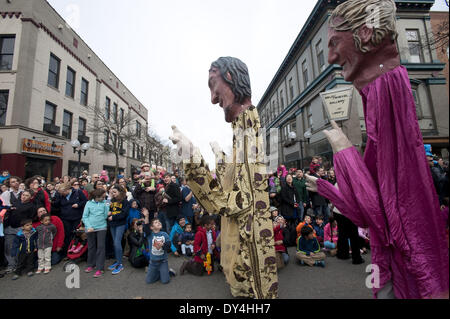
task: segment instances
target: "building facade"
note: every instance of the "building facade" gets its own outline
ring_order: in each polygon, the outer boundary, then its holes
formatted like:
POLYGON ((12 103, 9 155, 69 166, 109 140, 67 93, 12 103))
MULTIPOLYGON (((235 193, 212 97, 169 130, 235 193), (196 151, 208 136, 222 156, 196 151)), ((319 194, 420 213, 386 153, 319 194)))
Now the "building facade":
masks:
MULTIPOLYGON (((325 166, 332 166, 332 150, 323 132, 331 127, 321 100, 320 93, 334 89, 349 87, 353 85, 343 79, 341 66, 328 64, 328 22, 334 8, 344 1, 328 0, 319 0, 257 106, 260 115, 262 126, 266 128, 266 145, 268 155, 270 147, 269 140, 274 128, 278 135, 278 152, 279 162, 289 167, 308 168, 313 155, 322 156, 325 166), (295 140, 290 136, 290 132, 295 132, 295 140)), ((425 144, 433 145, 433 152, 448 159, 449 109, 446 79, 442 73, 446 65, 439 60, 435 49, 428 45, 417 45, 429 43, 426 38, 433 35, 430 20, 430 11, 433 1, 397 1, 397 16, 398 46, 402 65, 408 69, 419 122, 425 144)), ((349 119, 340 123, 344 132, 361 153, 365 150, 366 134, 362 100, 357 90, 353 90, 352 103, 350 109, 349 119)))
POLYGON ((119 167, 128 175, 150 156, 144 151, 148 127, 148 110, 142 104, 45 0, 0 0, 0 170, 8 169, 11 174, 26 178, 38 174, 50 179, 56 176, 68 175, 78 176, 78 154, 74 153, 71 142, 76 139, 83 143, 89 143, 91 147, 86 154, 81 156, 81 169, 86 169, 90 172, 99 172, 105 168, 111 175, 116 165, 116 159, 111 147, 117 139, 120 148, 119 167), (97 129, 102 118, 93 111, 98 110, 113 122, 131 118, 124 132, 136 137, 132 140, 123 140, 113 132, 97 129))

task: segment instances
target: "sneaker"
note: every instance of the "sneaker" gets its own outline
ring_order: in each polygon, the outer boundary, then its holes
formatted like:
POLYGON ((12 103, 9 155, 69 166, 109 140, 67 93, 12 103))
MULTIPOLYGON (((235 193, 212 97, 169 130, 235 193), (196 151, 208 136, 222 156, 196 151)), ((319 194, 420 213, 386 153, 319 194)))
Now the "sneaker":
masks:
POLYGON ((102 276, 103 272, 104 271, 98 270, 97 270, 93 276, 94 278, 98 278, 102 276))
POLYGON ((71 252, 74 254, 76 254, 80 253, 83 247, 84 246, 80 246, 71 252))
POLYGON ((325 268, 325 261, 321 260, 323 261, 319 261, 317 266, 324 268, 325 268))
POLYGON ((39 269, 34 273, 39 274, 43 271, 43 269, 39 269))
POLYGON ((175 269, 174 271, 172 268, 169 268, 169 274, 171 277, 175 277, 176 275, 175 269))
POLYGON ((121 272, 124 268, 122 264, 118 264, 116 268, 112 271, 112 274, 115 275, 121 272))
POLYGON ((44 270, 44 274, 48 274, 51 270, 51 267, 50 269, 46 269, 44 270))
POLYGON ((112 271, 116 269, 117 266, 118 268, 119 264, 120 263, 116 262, 107 268, 109 269, 107 270, 111 270, 112 271))
POLYGON ((27 275, 29 277, 33 276, 35 274, 32 272, 28 272, 27 275))
POLYGON ((352 261, 352 264, 356 265, 365 263, 365 260, 362 258, 355 260, 352 261))
POLYGON ((5 274, 9 274, 15 271, 15 269, 13 268, 8 268, 5 270, 5 274))
POLYGON ((185 270, 186 270, 186 266, 187 266, 189 262, 188 261, 184 261, 181 267, 180 268, 180 275, 183 275, 185 270))
POLYGON ((87 267, 85 270, 86 273, 90 273, 95 269, 92 267, 87 267))
POLYGON ((20 276, 16 274, 12 277, 12 280, 17 280, 20 276))
POLYGON ((148 271, 148 268, 150 267, 146 266, 145 269, 145 273, 149 272, 148 271))
POLYGON ((70 253, 74 253, 73 252, 76 248, 76 246, 74 245, 66 252, 70 253))

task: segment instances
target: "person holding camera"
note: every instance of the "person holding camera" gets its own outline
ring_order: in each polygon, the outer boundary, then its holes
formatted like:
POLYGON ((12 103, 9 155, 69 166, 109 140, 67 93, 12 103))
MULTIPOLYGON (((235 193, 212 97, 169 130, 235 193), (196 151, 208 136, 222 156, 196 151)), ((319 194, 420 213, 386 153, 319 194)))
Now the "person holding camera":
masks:
MULTIPOLYGON (((133 268, 143 268, 149 265, 148 244, 145 234, 143 230, 143 221, 136 218, 132 220, 131 225, 130 232, 127 239, 130 250, 128 259, 133 268)), ((144 214, 149 214, 145 207, 143 210, 144 214)))

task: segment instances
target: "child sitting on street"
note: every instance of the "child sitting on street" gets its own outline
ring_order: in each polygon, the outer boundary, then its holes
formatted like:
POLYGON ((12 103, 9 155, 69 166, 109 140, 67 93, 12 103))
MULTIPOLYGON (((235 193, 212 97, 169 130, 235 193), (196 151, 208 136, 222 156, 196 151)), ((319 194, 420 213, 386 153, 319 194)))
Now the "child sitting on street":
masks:
POLYGON ((198 227, 197 232, 194 239, 194 259, 189 261, 185 261, 182 265, 180 269, 180 274, 183 275, 185 270, 194 275, 198 276, 202 276, 205 271, 204 262, 207 261, 207 254, 210 253, 211 255, 211 266, 213 266, 214 260, 214 254, 217 253, 215 242, 216 242, 216 234, 213 229, 215 224, 214 219, 206 214, 202 216, 200 223, 202 225, 198 227))
POLYGON ((305 226, 309 227, 313 232, 313 236, 316 237, 317 237, 313 227, 312 224, 312 219, 310 215, 306 215, 304 218, 304 221, 298 224, 296 228, 297 236, 297 241, 299 237, 300 237, 302 228, 305 226))
POLYGON ((17 233, 12 246, 11 257, 15 257, 18 256, 17 266, 16 267, 15 274, 12 278, 12 280, 17 280, 22 274, 22 272, 26 272, 28 277, 33 276, 33 272, 34 264, 35 259, 37 250, 37 239, 38 235, 36 231, 32 226, 32 219, 24 219, 21 223, 21 230, 17 233))
POLYGON ((337 223, 333 216, 329 218, 329 223, 325 226, 324 231, 324 245, 325 249, 327 249, 332 257, 336 255, 337 253, 338 232, 338 228, 337 223))
POLYGON ((53 240, 56 234, 57 230, 56 226, 51 223, 51 219, 50 214, 45 214, 40 217, 41 224, 36 228, 38 235, 37 245, 38 249, 38 268, 35 274, 39 274, 44 270, 44 274, 48 274, 51 269, 51 256, 53 244, 53 240))
POLYGON ((284 268, 284 266, 288 264, 289 260, 289 257, 287 249, 284 243, 284 238, 283 231, 286 226, 286 222, 284 218, 281 216, 277 216, 273 224, 274 226, 274 241, 276 254, 277 264, 277 268, 279 269, 284 268))
POLYGON ((186 224, 185 229, 181 236, 180 240, 181 242, 181 246, 182 254, 186 256, 191 257, 193 254, 194 248, 193 244, 194 242, 194 238, 195 234, 192 231, 192 225, 190 224, 186 224))
POLYGON ((324 261, 326 257, 324 253, 320 251, 320 247, 316 237, 314 237, 313 230, 309 227, 303 227, 301 231, 301 235, 298 240, 296 257, 300 261, 302 265, 306 264, 310 266, 318 266, 325 267, 325 261, 324 261))
POLYGON ((322 248, 324 244, 324 219, 322 215, 318 215, 315 219, 315 223, 313 226, 313 228, 317 237, 319 243, 322 248))
POLYGON ((76 234, 74 242, 72 246, 68 251, 68 253, 78 254, 87 243, 87 234, 85 230, 85 227, 83 223, 81 223, 80 227, 76 229, 75 235, 76 234))

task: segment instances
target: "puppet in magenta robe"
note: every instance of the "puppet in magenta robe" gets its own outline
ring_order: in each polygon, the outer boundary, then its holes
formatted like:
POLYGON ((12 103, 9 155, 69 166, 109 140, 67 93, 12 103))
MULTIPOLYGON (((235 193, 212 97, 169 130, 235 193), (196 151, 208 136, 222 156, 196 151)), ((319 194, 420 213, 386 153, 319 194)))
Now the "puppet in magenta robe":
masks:
POLYGON ((426 159, 422 136, 418 123, 407 70, 400 63, 396 45, 395 4, 393 0, 349 0, 336 8, 330 18, 329 35, 329 63, 342 65, 344 79, 352 82, 362 96, 367 134, 367 144, 363 159, 333 120, 333 130, 324 132, 333 148, 335 169, 338 188, 325 181, 308 176, 308 189, 317 191, 332 202, 339 210, 359 227, 369 228, 371 240, 372 264, 379 266, 380 284, 373 289, 376 298, 437 298, 448 297, 449 281, 449 258, 444 225, 442 221, 438 199, 426 159), (371 25, 370 8, 375 9, 377 25, 371 25))

